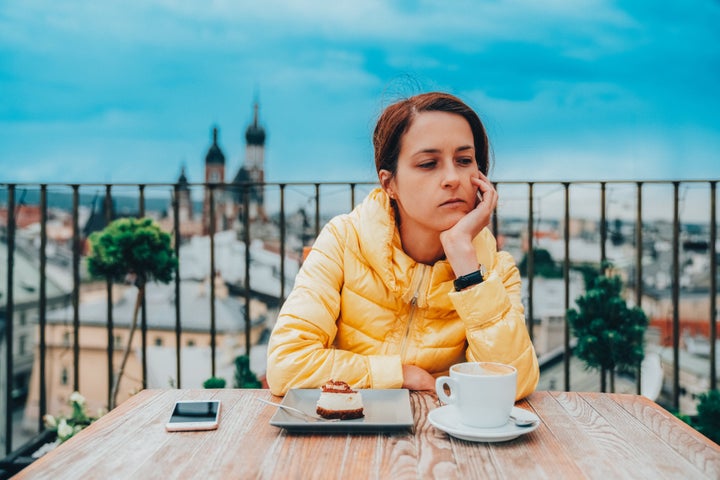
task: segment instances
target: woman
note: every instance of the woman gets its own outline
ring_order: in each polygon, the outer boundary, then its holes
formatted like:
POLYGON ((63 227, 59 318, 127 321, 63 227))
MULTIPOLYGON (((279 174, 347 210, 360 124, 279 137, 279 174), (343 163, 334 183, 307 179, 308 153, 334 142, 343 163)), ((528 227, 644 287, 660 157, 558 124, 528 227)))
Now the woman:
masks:
POLYGON ((488 178, 489 148, 486 132, 476 113, 456 97, 442 93, 426 93, 392 104, 382 113, 374 132, 375 161, 380 185, 351 213, 333 218, 320 233, 296 279, 295 286, 281 310, 269 342, 267 380, 272 393, 283 396, 290 388, 318 388, 330 379, 346 381, 355 388, 407 388, 413 390, 435 390, 435 377, 446 373, 452 364, 467 361, 492 361, 511 364, 518 368, 517 399, 533 392, 539 377, 537 358, 525 325, 519 272, 510 254, 497 251, 495 239, 487 227, 497 203, 497 193, 488 178))

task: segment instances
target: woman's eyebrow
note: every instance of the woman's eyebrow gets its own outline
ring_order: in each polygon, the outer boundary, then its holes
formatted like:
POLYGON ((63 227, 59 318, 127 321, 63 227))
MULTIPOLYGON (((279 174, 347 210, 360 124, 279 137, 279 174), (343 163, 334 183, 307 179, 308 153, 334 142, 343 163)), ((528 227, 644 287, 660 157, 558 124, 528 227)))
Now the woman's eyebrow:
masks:
POLYGON ((442 150, 435 148, 424 148, 426 149, 421 149, 412 154, 414 155, 413 156, 420 154, 430 153, 433 154, 438 153, 442 150))
MULTIPOLYGON (((420 154, 424 154, 428 153, 433 154, 440 153, 442 149, 434 148, 424 148, 426 149, 421 149, 412 154, 414 155, 413 156, 420 154)), ((474 146, 472 145, 464 145, 457 148, 456 148, 455 152, 460 152, 470 150, 474 150, 474 146)))

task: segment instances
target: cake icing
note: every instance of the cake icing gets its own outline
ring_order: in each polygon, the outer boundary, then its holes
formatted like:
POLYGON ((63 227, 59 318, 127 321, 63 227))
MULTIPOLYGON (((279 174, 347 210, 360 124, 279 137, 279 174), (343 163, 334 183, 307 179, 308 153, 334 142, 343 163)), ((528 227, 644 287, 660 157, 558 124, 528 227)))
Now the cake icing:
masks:
POLYGON ((323 386, 317 403, 316 410, 317 414, 325 418, 339 418, 345 420, 350 419, 359 418, 364 416, 364 408, 360 392, 352 389, 346 382, 330 380, 323 386))

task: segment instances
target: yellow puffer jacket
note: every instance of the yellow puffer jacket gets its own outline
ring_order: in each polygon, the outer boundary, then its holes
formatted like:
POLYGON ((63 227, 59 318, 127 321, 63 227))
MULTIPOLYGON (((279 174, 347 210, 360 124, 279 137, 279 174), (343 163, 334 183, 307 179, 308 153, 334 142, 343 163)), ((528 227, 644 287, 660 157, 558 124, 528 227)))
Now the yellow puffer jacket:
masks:
POLYGON ((273 395, 283 395, 291 388, 317 388, 331 379, 346 381, 355 388, 401 388, 403 381, 401 364, 415 364, 436 376, 447 373, 450 365, 465 361, 492 361, 513 364, 518 370, 517 398, 525 397, 535 389, 539 376, 537 358, 525 325, 519 273, 511 256, 505 252, 497 252, 495 239, 486 228, 474 240, 478 261, 489 269, 489 277, 479 285, 455 293, 453 286, 454 274, 448 262, 442 259, 431 266, 417 263, 404 253, 387 195, 377 188, 352 213, 333 218, 320 233, 296 278, 295 286, 281 310, 269 342, 267 380, 273 395))

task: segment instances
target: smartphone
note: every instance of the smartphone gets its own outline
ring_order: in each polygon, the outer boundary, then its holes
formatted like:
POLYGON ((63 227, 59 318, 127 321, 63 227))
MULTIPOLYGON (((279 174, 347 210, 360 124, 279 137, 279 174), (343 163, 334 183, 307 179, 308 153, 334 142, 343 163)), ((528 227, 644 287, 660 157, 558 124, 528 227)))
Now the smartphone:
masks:
POLYGON ((205 401, 191 400, 189 401, 177 401, 174 406, 172 414, 166 426, 166 431, 187 431, 210 430, 217 429, 219 424, 220 410, 221 405, 219 400, 211 400, 205 401))

